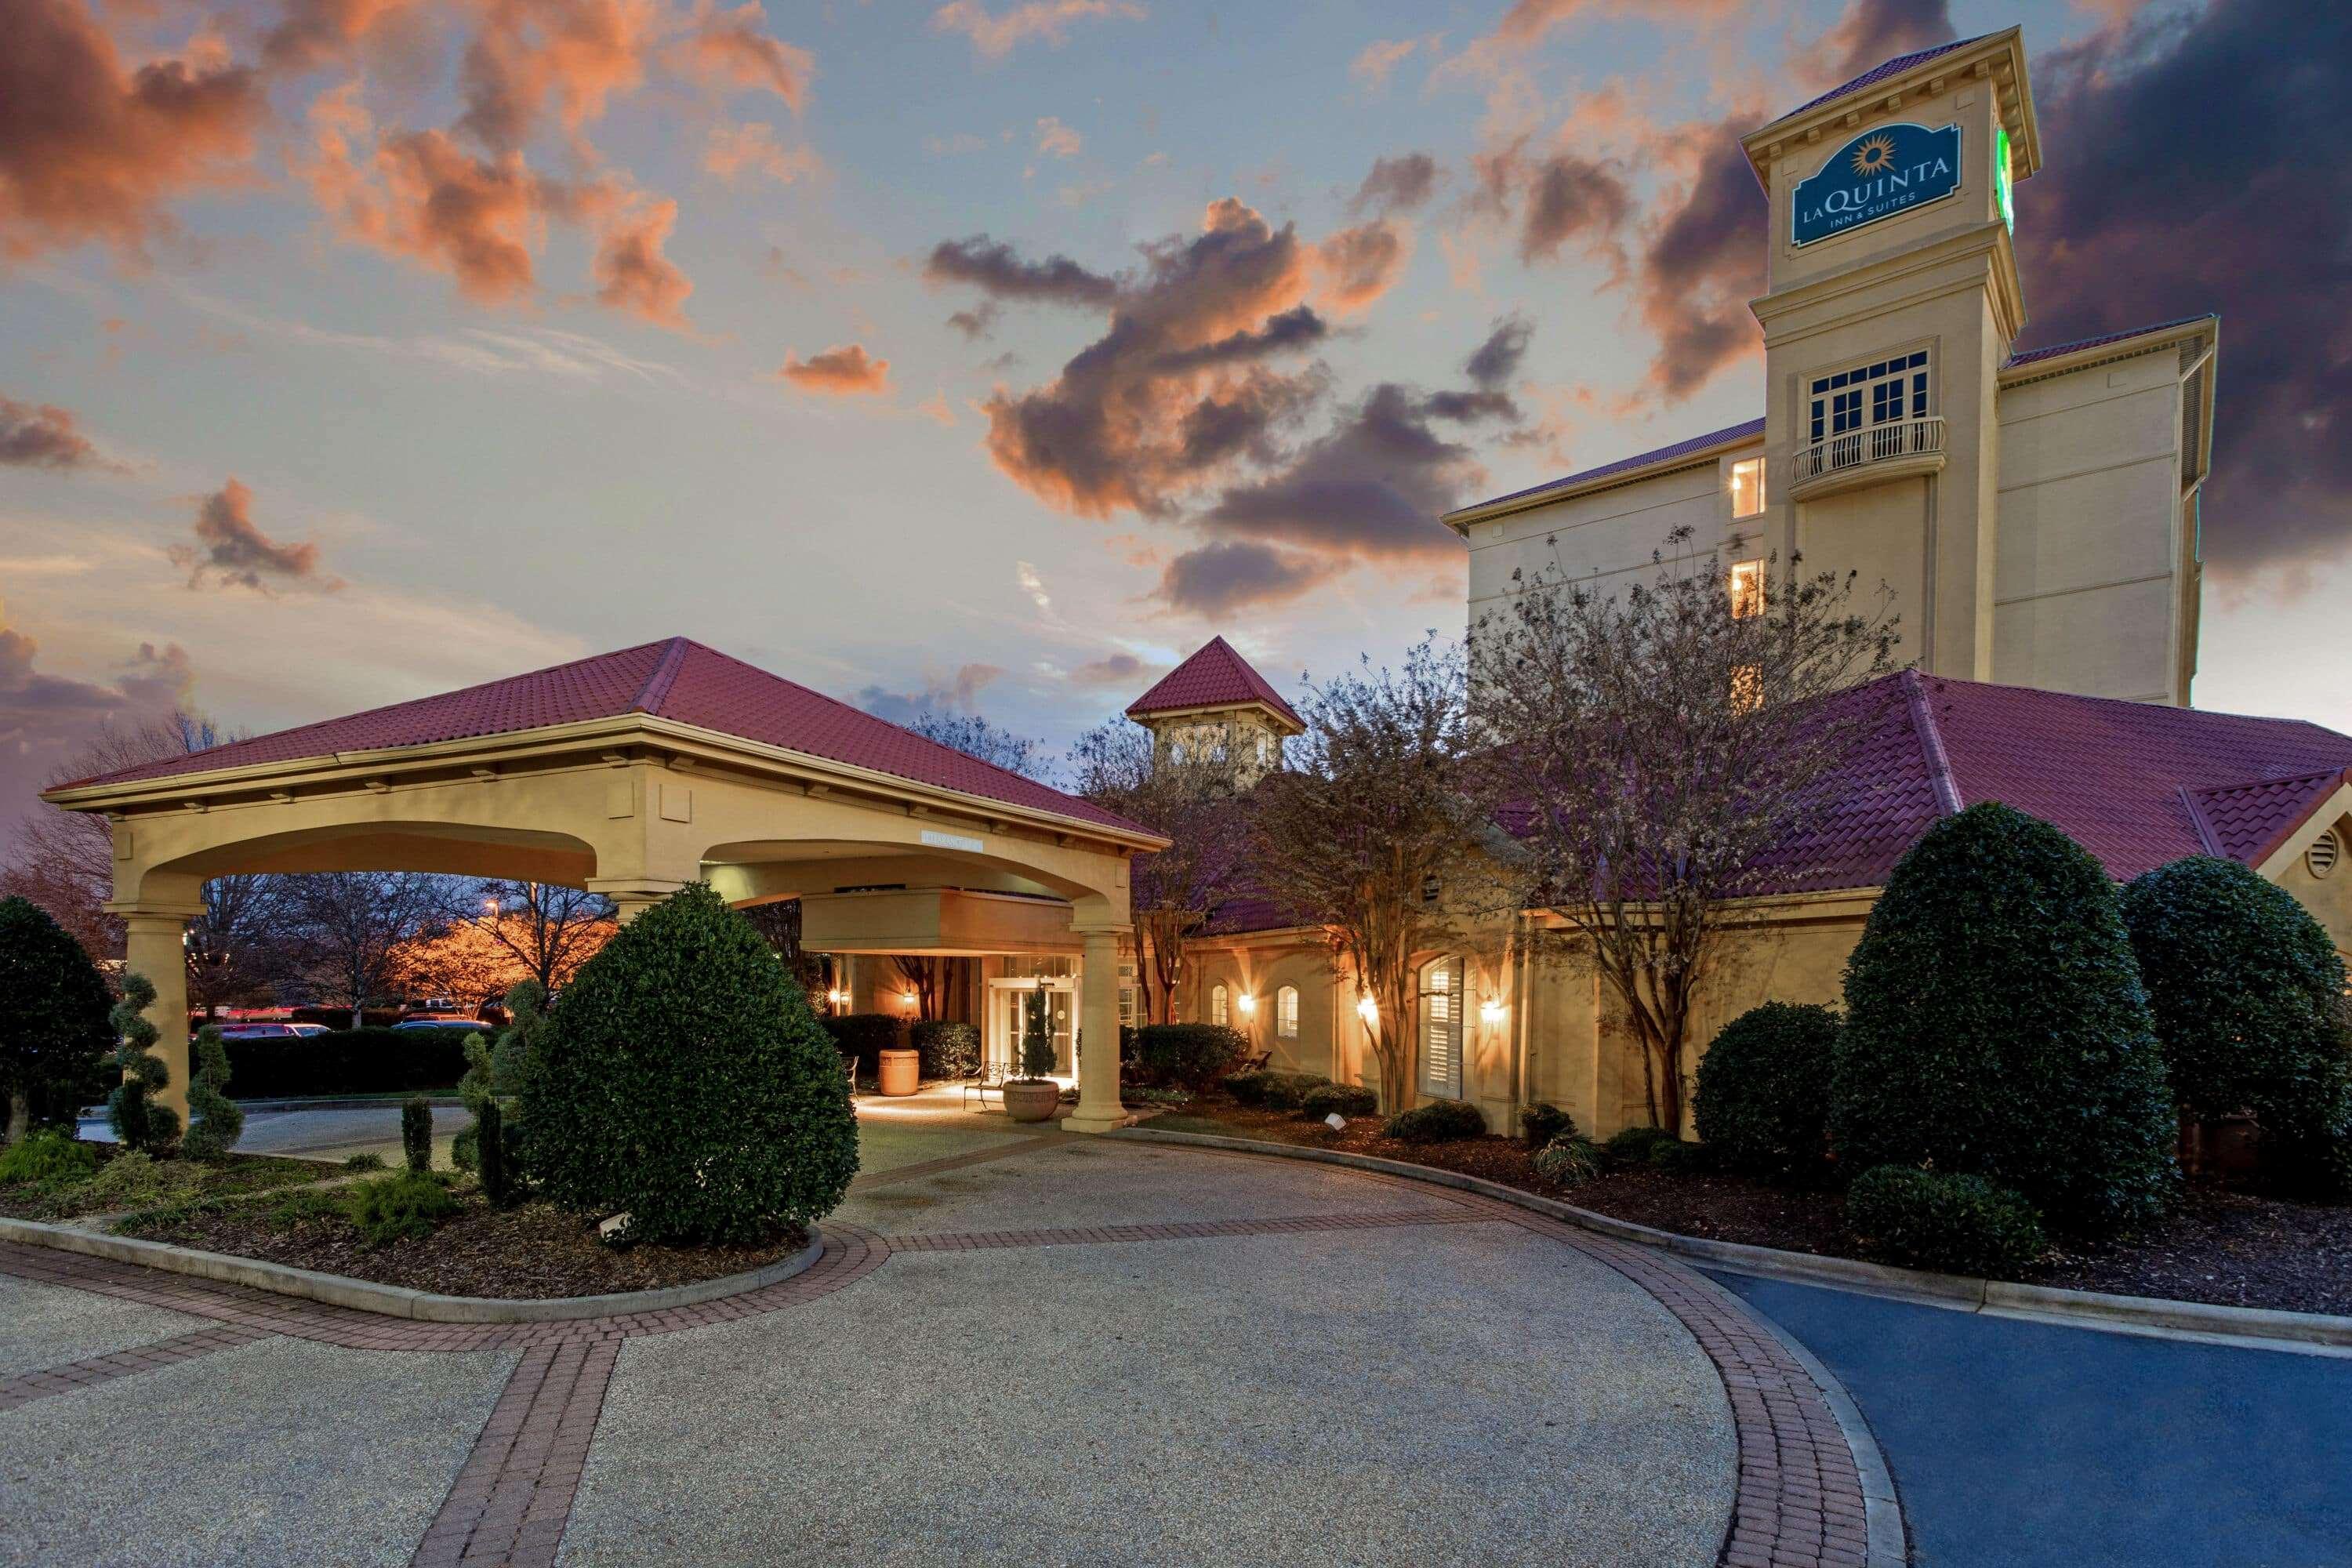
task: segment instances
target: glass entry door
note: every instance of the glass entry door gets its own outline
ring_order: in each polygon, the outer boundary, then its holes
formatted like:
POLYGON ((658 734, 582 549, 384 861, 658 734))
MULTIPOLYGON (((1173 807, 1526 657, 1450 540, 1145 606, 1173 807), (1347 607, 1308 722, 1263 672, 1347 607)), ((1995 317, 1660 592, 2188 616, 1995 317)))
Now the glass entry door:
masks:
POLYGON ((1074 981, 1066 978, 1050 978, 1041 982, 1035 979, 995 980, 990 983, 990 1025, 985 1046, 989 1065, 1000 1076, 1018 1076, 1021 1066, 1021 1049, 1032 1019, 1042 1014, 1055 1049, 1055 1065, 1051 1075, 1067 1083, 1076 1079, 1075 1036, 1076 999, 1074 981))

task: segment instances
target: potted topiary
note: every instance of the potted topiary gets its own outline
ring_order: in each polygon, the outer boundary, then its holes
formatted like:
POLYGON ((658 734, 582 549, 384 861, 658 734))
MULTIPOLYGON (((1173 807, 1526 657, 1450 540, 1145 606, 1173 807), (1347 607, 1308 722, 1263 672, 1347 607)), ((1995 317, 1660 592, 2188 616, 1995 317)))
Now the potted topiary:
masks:
POLYGON ((1020 1047, 1021 1077, 1008 1079, 1003 1087, 1003 1098, 1009 1118, 1017 1122, 1043 1121, 1053 1116, 1060 1104, 1061 1088, 1045 1076, 1055 1067, 1055 1058, 1049 1030, 1050 1002, 1044 984, 1038 986, 1037 1005, 1029 1010, 1020 1047))

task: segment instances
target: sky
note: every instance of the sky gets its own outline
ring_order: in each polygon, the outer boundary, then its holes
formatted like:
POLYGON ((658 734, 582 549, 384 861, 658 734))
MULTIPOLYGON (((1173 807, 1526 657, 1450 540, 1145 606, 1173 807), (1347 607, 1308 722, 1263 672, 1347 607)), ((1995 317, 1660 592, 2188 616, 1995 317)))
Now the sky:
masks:
POLYGON ((1491 3, 1202 5, 1160 0, 0 0, 0 826, 99 726, 186 707, 255 733, 673 635, 689 636, 898 721, 928 708, 979 713, 1059 749, 1219 631, 1285 687, 1463 626, 1465 564, 1440 511, 1750 416, 1760 407, 1763 205, 1736 138, 1885 57, 2022 23, 2048 166, 2015 195, 2030 346, 2218 310, 2223 319, 2200 705, 2352 725, 2352 662, 2338 634, 2352 523, 2352 163, 2327 155, 2326 128, 2352 83, 2352 8, 2266 0, 1495 0, 1491 3))

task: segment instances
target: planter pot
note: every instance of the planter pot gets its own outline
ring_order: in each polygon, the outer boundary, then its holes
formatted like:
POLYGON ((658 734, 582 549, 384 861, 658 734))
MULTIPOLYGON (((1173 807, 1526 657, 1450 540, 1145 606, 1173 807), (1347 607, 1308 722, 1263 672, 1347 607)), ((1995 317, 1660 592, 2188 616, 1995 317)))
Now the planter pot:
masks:
POLYGON ((879 1062, 878 1078, 880 1093, 887 1098, 911 1096, 918 1092, 919 1071, 919 1052, 912 1048, 899 1049, 885 1048, 878 1053, 879 1062))
POLYGON ((1017 1122, 1037 1122, 1051 1119, 1059 1109, 1061 1091, 1059 1086, 1049 1080, 1028 1081, 1012 1080, 1003 1086, 1003 1098, 1009 1119, 1017 1122))

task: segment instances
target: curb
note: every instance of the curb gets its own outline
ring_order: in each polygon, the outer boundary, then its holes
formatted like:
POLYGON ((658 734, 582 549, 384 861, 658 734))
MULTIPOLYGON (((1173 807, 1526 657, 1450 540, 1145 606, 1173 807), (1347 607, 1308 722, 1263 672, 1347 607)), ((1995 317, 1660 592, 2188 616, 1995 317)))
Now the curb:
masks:
POLYGON ((2246 1342, 2254 1347, 2308 1352, 2311 1347, 2352 1348, 2352 1316, 2316 1314, 2126 1296, 1932 1273, 1862 1261, 1688 1237, 1606 1215, 1460 1173, 1346 1152, 1233 1137, 1129 1128, 1107 1136, 1276 1154, 1410 1177, 1497 1199, 1612 1237, 1657 1248, 1708 1266, 1761 1277, 1852 1289, 1949 1309, 2053 1321, 2104 1331, 2186 1333, 2246 1342))
MULTIPOLYGON (((399 1110, 406 1098, 335 1097, 293 1097, 235 1101, 244 1110, 275 1112, 321 1110, 399 1110)), ((453 1091, 419 1091, 434 1109, 464 1109, 464 1101, 453 1091)))
POLYGON ((240 1257, 23 1220, 0 1218, 0 1239, 244 1286, 394 1318, 441 1323, 484 1323, 565 1321, 690 1307, 782 1282, 811 1268, 823 1253, 823 1237, 814 1226, 806 1247, 795 1256, 751 1271, 667 1289, 572 1298, 509 1300, 435 1294, 240 1257))

